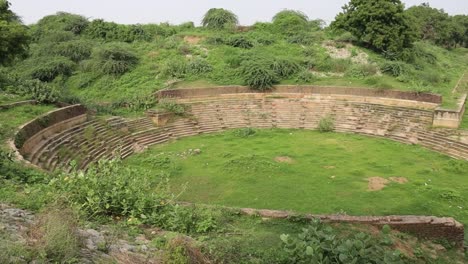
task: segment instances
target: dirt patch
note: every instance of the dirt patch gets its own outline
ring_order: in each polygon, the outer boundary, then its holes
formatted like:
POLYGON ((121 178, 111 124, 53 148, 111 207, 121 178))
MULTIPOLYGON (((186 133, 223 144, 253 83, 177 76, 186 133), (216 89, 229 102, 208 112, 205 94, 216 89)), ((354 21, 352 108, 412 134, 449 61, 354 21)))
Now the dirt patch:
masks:
POLYGON ((286 163, 290 164, 294 162, 295 161, 291 158, 287 156, 279 156, 275 158, 275 161, 281 163, 286 163))
POLYGON ((373 191, 378 191, 383 189, 389 182, 389 180, 379 177, 370 177, 372 178, 368 178, 368 190, 373 191))
POLYGON ((388 178, 393 182, 396 182, 400 184, 403 184, 408 182, 407 178, 403 177, 392 177, 388 178))
POLYGON ((323 166, 324 169, 334 169, 337 167, 333 166, 323 166))
POLYGON ((367 179, 368 181, 368 190, 371 191, 378 191, 383 189, 387 184, 391 182, 395 182, 401 184, 407 183, 408 182, 407 178, 403 177, 391 177, 388 179, 387 179, 380 177, 372 177, 367 179))
POLYGON ((203 40, 204 40, 204 37, 194 36, 185 36, 184 39, 185 42, 192 45, 196 45, 197 44, 203 40))

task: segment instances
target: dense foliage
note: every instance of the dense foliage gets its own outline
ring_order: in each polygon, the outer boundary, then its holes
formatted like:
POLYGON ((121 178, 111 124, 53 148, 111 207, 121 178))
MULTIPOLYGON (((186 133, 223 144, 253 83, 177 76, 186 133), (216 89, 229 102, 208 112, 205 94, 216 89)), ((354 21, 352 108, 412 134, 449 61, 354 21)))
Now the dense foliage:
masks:
POLYGON ((21 22, 19 18, 15 13, 10 10, 10 3, 5 0, 0 0, 0 66, 3 65, 10 64, 16 57, 20 57, 26 55, 29 43, 29 35, 25 26, 21 22))
POLYGON ((340 238, 330 226, 323 225, 319 220, 315 220, 296 237, 292 237, 289 235, 282 235, 281 238, 283 242, 283 249, 287 252, 290 263, 325 263, 323 264, 339 263, 405 263, 400 252, 389 250, 384 247, 393 242, 389 239, 377 241, 366 233, 355 233, 346 238, 340 238))
POLYGON ((202 25, 210 29, 218 29, 216 30, 232 28, 238 24, 238 19, 236 15, 230 11, 222 8, 213 8, 209 10, 208 10, 206 14, 204 16, 202 20, 202 25))
POLYGON ((413 31, 407 18, 404 13, 404 6, 400 0, 374 0, 370 1, 364 0, 351 0, 348 4, 343 7, 343 12, 337 15, 336 19, 332 24, 332 28, 345 30, 351 32, 358 40, 366 45, 384 53, 397 54, 402 53, 405 48, 409 48, 415 39, 413 31))
POLYGON ((454 47, 459 46, 468 47, 468 15, 462 15, 450 16, 443 10, 430 7, 426 2, 420 5, 408 8, 405 12, 412 20, 410 20, 419 38, 423 40, 427 40, 439 45, 446 47, 454 47))

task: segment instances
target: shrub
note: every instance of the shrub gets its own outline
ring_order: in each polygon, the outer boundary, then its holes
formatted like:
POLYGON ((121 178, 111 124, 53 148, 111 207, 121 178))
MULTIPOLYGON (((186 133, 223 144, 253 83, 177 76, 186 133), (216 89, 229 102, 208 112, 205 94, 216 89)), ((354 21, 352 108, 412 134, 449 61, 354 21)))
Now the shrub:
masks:
POLYGON ((402 263, 402 257, 400 253, 385 248, 381 246, 381 242, 374 239, 369 235, 364 233, 359 233, 351 235, 345 238, 338 237, 333 229, 329 226, 325 226, 318 220, 314 220, 309 227, 303 229, 302 233, 296 237, 292 237, 284 234, 280 237, 283 244, 283 249, 288 255, 289 263, 402 263))
POLYGON ((244 138, 252 136, 256 134, 256 130, 252 128, 248 127, 250 128, 244 128, 236 130, 234 132, 236 136, 244 138))
POLYGON ((122 43, 113 43, 107 45, 102 48, 95 51, 93 55, 93 59, 95 63, 96 70, 98 70, 104 74, 121 75, 129 71, 138 64, 138 58, 127 46, 122 43))
POLYGON ((45 32, 50 31, 67 31, 77 35, 83 32, 86 27, 88 26, 89 22, 86 18, 80 15, 72 14, 64 12, 59 12, 56 14, 47 16, 38 21, 37 25, 41 31, 45 32))
POLYGON ((148 177, 139 177, 136 172, 126 168, 117 160, 111 161, 101 161, 97 164, 92 166, 85 172, 74 170, 70 173, 63 173, 49 183, 50 186, 60 192, 63 199, 72 205, 80 207, 83 212, 91 216, 100 215, 107 216, 105 215, 125 216, 142 219, 146 219, 152 214, 157 213, 172 197, 168 194, 167 187, 167 182, 164 178, 158 180, 148 177))
POLYGON ((410 70, 408 65, 406 63, 399 61, 387 61, 380 66, 382 72, 390 75, 396 77, 408 74, 410 70))
POLYGON ((348 70, 346 73, 348 76, 360 78, 371 76, 377 74, 378 70, 377 66, 372 64, 355 64, 349 69, 348 70))
POLYGON ((89 58, 91 54, 92 48, 91 43, 87 41, 79 40, 74 40, 70 41, 64 42, 58 44, 54 49, 52 52, 56 55, 66 57, 75 62, 78 62, 85 59, 89 58))
POLYGON ((54 56, 56 57, 46 58, 40 59, 35 62, 36 65, 30 70, 30 74, 31 78, 40 80, 44 82, 49 82, 54 80, 57 76, 62 75, 68 76, 72 74, 73 69, 75 65, 72 61, 65 57, 61 56, 54 56))
POLYGON ((318 125, 318 130, 323 133, 326 132, 331 132, 335 129, 334 124, 334 120, 332 117, 328 116, 321 118, 318 125))
POLYGON ((255 45, 255 43, 250 39, 246 36, 242 35, 234 35, 230 37, 229 38, 225 43, 226 44, 230 46, 247 49, 253 48, 255 45))
POLYGON ((275 15, 273 18, 273 24, 279 32, 288 35, 292 35, 304 31, 308 28, 308 16, 303 13, 299 11, 291 10, 283 10, 275 15))
POLYGON ((236 15, 230 11, 222 8, 212 8, 207 11, 202 20, 202 25, 207 28, 219 30, 222 29, 232 28, 238 24, 238 19, 236 15))
POLYGON ((23 95, 30 97, 35 100, 42 103, 54 103, 58 101, 60 97, 60 92, 54 85, 42 82, 38 80, 23 80, 18 83, 17 92, 23 95))
POLYGON ((196 58, 191 60, 190 60, 188 64, 187 65, 187 72, 191 73, 192 74, 202 74, 206 73, 211 72, 213 68, 212 67, 210 63, 204 59, 200 58, 196 58))
POLYGON ((279 79, 275 71, 271 69, 271 63, 265 60, 259 59, 255 59, 253 60, 248 60, 241 63, 240 72, 245 84, 256 90, 260 90, 261 91, 270 89, 274 84, 278 83, 279 79))
POLYGON ((183 59, 172 59, 165 62, 161 69, 161 74, 166 77, 171 78, 184 78, 187 73, 188 67, 187 62, 183 59))
POLYGON ((301 67, 299 63, 290 59, 284 58, 278 58, 274 59, 271 65, 272 70, 280 77, 285 78, 287 78, 299 71, 301 67))
POLYGON ((299 73, 297 77, 297 81, 300 83, 308 83, 313 82, 316 78, 316 77, 313 73, 306 69, 305 69, 300 72, 299 73))
POLYGON ((186 112, 186 108, 187 106, 182 104, 178 104, 172 101, 164 100, 162 100, 158 102, 158 107, 167 111, 175 114, 176 115, 183 116, 186 112))

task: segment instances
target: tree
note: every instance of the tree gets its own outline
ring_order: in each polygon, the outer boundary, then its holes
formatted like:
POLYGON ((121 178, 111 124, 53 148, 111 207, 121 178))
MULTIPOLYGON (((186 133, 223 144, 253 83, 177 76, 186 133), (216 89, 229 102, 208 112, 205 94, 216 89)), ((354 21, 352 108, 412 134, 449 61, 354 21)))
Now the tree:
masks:
POLYGON ((335 29, 348 31, 356 37, 363 44, 378 51, 388 54, 402 54, 404 49, 411 47, 414 37, 414 32, 410 26, 408 19, 404 13, 404 6, 400 0, 351 0, 348 4, 343 7, 343 11, 337 16, 331 27, 335 29))
POLYGON ((428 40, 438 44, 446 42, 450 34, 450 19, 448 14, 443 11, 445 10, 430 7, 428 3, 423 3, 422 5, 416 6, 411 7, 404 12, 410 17, 412 26, 420 39, 424 40, 428 40))
POLYGON ((0 65, 5 65, 9 64, 17 57, 26 55, 28 48, 29 41, 30 39, 26 27, 22 25, 21 21, 17 15, 9 9, 10 7, 10 3, 4 0, 0 0, 0 65))
POLYGON ((222 8, 213 8, 208 10, 204 17, 202 21, 202 25, 205 27, 212 29, 221 30, 219 29, 224 29, 236 26, 238 23, 238 19, 236 15, 230 11, 222 8))

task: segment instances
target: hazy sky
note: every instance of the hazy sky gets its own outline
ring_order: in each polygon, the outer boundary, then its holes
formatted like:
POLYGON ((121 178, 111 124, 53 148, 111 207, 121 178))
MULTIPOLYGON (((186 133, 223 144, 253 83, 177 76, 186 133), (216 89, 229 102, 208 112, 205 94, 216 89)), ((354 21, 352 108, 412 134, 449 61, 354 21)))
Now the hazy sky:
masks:
MULTIPOLYGON (((292 9, 304 11, 309 17, 314 19, 318 18, 323 19, 327 22, 331 22, 336 14, 340 12, 342 6, 349 0, 239 0, 124 0, 9 0, 12 5, 12 9, 20 16, 26 24, 34 23, 44 16, 62 11, 80 14, 91 19, 99 18, 125 24, 169 22, 173 24, 178 24, 183 22, 192 21, 198 24, 204 14, 209 8, 218 7, 229 9, 238 15, 241 24, 250 25, 257 21, 270 21, 273 15, 284 9, 292 9)), ((425 2, 429 2, 432 7, 442 8, 450 14, 468 14, 468 0, 403 0, 407 7, 425 2)))

